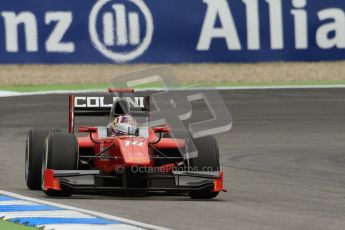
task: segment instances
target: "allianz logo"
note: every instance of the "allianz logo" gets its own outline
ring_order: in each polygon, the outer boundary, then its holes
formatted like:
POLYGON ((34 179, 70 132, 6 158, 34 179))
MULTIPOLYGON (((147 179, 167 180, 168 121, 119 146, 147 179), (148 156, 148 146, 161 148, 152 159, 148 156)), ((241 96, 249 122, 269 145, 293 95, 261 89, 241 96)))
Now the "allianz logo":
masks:
POLYGON ((112 46, 116 45, 123 46, 128 45, 129 42, 132 45, 139 45, 140 41, 140 31, 139 18, 139 14, 135 12, 128 12, 128 25, 129 29, 127 32, 127 18, 125 5, 121 4, 113 4, 112 7, 114 12, 109 11, 109 12, 103 14, 102 20, 103 24, 103 42, 108 46, 112 46))
POLYGON ((150 11, 143 0, 99 0, 92 9, 89 18, 89 32, 91 40, 95 48, 106 57, 116 62, 126 62, 134 59, 142 55, 150 45, 152 39, 154 27, 153 23, 153 19, 150 11), (145 28, 145 31, 141 31, 141 28, 145 28), (139 26, 142 22, 143 26, 139 26))

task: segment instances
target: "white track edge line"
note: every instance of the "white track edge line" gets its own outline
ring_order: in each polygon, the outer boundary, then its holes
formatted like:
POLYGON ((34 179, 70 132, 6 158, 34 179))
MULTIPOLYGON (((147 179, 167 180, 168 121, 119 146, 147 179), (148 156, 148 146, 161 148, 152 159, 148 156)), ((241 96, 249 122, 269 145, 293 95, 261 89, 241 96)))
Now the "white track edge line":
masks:
MULTIPOLYGON (((180 90, 207 90, 211 89, 222 90, 266 90, 289 89, 340 89, 345 88, 345 85, 301 85, 299 86, 287 85, 285 86, 249 86, 227 87, 228 86, 222 87, 205 87, 195 88, 191 87, 179 88, 169 88, 169 90, 179 91, 180 90)), ((106 93, 106 90, 96 89, 91 89, 89 90, 60 90, 44 91, 28 92, 6 91, 0 91, 0 97, 7 97, 28 96, 55 94, 81 93, 106 93)), ((136 92, 157 91, 162 91, 162 88, 150 88, 146 89, 137 89, 136 92)))
POLYGON ((12 197, 19 199, 30 201, 46 205, 48 205, 64 209, 71 210, 103 218, 116 221, 135 226, 149 229, 158 230, 170 230, 167 228, 153 225, 125 218, 114 216, 107 214, 103 213, 75 207, 70 206, 52 202, 38 199, 29 197, 14 193, 2 190, 0 190, 0 194, 12 197))

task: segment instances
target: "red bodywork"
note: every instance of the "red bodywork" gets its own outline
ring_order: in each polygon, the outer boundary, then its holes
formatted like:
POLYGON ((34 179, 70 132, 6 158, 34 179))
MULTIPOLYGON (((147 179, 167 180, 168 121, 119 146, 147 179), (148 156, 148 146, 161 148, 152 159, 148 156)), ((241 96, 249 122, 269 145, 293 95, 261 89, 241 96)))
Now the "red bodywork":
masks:
MULTIPOLYGON (((134 166, 149 167, 155 166, 152 159, 153 155, 152 150, 148 148, 148 144, 158 141, 153 129, 149 129, 149 138, 135 137, 128 136, 120 137, 116 137, 98 138, 98 131, 91 132, 90 136, 82 137, 78 137, 79 149, 92 149, 93 153, 98 153, 107 148, 110 147, 110 148, 107 154, 114 159, 95 159, 95 167, 102 170, 107 173, 114 172, 117 168, 134 166)), ((163 138, 157 143, 151 145, 157 149, 171 149, 184 148, 185 144, 185 141, 180 139, 163 138)), ((79 132, 86 128, 89 129, 93 127, 79 127, 79 132)))

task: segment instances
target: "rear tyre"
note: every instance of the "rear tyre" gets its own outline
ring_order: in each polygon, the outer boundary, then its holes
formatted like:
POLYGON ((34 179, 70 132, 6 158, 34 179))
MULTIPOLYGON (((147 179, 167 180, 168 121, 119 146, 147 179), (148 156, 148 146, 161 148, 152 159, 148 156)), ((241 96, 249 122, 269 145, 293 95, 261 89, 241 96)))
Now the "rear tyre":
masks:
MULTIPOLYGON (((44 156, 42 160, 42 183, 44 180, 44 169, 65 170, 77 170, 78 166, 78 142, 76 137, 74 134, 66 133, 50 133, 46 139, 45 144, 45 152, 44 156)), ((49 196, 70 196, 71 192, 67 190, 57 191, 53 190, 43 191, 49 196)), ((43 182, 41 186, 43 187, 43 182)))
MULTIPOLYGON (((219 150, 217 142, 214 136, 208 136, 200 138, 193 139, 194 144, 198 151, 198 157, 190 159, 190 166, 192 170, 205 171, 220 171, 219 150)), ((211 189, 189 192, 189 196, 193 199, 209 199, 213 198, 217 196, 219 192, 213 192, 211 189)))
POLYGON ((32 190, 41 190, 41 164, 43 156, 44 150, 44 144, 45 140, 49 133, 49 129, 34 129, 29 131, 27 137, 26 141, 25 162, 25 179, 27 187, 32 190))

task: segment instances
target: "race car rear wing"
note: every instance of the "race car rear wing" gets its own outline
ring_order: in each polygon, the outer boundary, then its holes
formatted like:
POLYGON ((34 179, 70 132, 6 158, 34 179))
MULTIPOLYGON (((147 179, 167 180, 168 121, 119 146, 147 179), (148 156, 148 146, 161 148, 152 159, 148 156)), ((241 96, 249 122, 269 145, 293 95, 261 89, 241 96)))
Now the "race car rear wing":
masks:
POLYGON ((111 94, 105 95, 69 95, 69 132, 72 133, 74 132, 74 121, 76 116, 109 116, 113 105, 115 101, 125 99, 128 103, 131 110, 138 111, 146 112, 150 111, 150 96, 143 96, 139 94, 134 94, 134 89, 117 89, 111 88, 107 91, 111 94))

